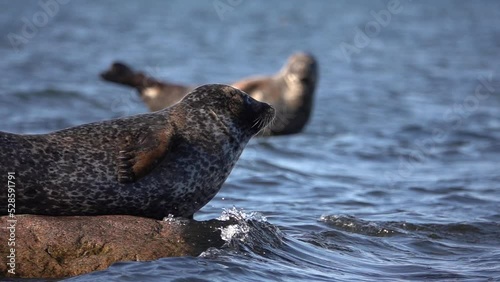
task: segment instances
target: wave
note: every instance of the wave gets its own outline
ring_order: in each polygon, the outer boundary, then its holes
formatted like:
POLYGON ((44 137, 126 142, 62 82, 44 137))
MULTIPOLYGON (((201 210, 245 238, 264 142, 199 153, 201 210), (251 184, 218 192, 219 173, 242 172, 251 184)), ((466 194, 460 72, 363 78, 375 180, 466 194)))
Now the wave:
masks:
POLYGON ((464 222, 440 224, 441 223, 411 223, 403 221, 368 221, 347 215, 323 215, 319 221, 336 230, 356 234, 378 237, 407 236, 418 238, 426 237, 431 239, 440 240, 449 240, 457 242, 471 242, 487 244, 500 244, 500 223, 494 222, 464 222))

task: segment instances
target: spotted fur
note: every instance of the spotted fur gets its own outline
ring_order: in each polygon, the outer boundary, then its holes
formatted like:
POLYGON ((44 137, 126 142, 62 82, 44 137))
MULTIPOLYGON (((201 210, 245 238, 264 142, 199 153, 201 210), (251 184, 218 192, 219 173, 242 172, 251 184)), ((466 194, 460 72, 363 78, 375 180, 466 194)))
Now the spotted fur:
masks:
MULTIPOLYGON (((87 215, 126 214, 160 219, 169 214, 176 216, 190 217, 214 197, 228 176, 249 139, 272 119, 275 111, 269 105, 256 101, 241 91, 226 85, 206 85, 196 89, 172 107, 156 112, 79 126, 47 134, 35 135, 22 135, 0 132, 0 169, 5 176, 9 170, 16 172, 16 214, 69 215, 87 215)), ((7 204, 6 188, 1 190, 0 201, 7 204)), ((0 213, 5 214, 7 210, 3 209, 0 213)))

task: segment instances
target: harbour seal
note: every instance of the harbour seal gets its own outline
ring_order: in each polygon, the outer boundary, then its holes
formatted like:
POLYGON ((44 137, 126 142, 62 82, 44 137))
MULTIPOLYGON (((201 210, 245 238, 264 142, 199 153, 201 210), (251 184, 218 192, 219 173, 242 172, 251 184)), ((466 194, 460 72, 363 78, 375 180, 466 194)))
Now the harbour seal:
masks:
POLYGON ((284 67, 276 74, 272 76, 250 78, 232 84, 232 86, 238 88, 247 93, 257 100, 271 104, 276 109, 276 118, 272 125, 268 126, 262 135, 284 135, 293 134, 301 132, 309 120, 312 110, 315 89, 318 77, 317 63, 315 59, 312 55, 305 53, 296 53, 290 57, 284 67))
MULTIPOLYGON (((247 93, 255 99, 272 105, 276 110, 275 122, 264 130, 260 135, 281 135, 294 134, 302 131, 309 119, 312 111, 314 95, 318 74, 318 67, 315 58, 309 54, 300 52, 292 55, 282 69, 276 75, 268 76, 247 78, 231 84, 233 86, 247 93)), ((134 72, 122 63, 114 63, 109 70, 100 75, 103 79, 129 86, 135 87, 150 110, 154 111, 168 106, 175 102, 183 93, 187 93, 191 86, 184 86, 174 85, 167 82, 162 82, 138 72, 134 72)))
POLYGON ((164 81, 159 81, 141 72, 137 72, 133 70, 128 66, 120 62, 114 62, 108 70, 100 74, 103 79, 107 81, 132 87, 137 90, 141 98, 151 111, 157 111, 174 104, 181 100, 184 96, 195 88, 195 87, 176 84, 164 81))
MULTIPOLYGON (((190 217, 214 197, 229 174, 250 138, 270 122, 274 115, 274 109, 266 103, 258 102, 238 89, 225 85, 207 85, 197 88, 178 103, 161 111, 79 126, 41 135, 22 135, 0 132, 0 168, 2 173, 15 172, 15 214, 61 215, 132 215, 160 219, 170 214, 183 217, 190 217)), ((0 191, 0 202, 7 203, 7 188, 0 191)), ((2 209, 0 214, 6 214, 7 209, 2 209)))

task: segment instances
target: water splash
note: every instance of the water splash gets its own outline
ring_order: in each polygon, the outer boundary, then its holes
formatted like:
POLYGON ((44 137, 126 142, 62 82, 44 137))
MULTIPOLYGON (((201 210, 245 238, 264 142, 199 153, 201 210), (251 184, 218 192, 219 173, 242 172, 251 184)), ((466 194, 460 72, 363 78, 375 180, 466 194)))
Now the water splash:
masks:
POLYGON ((255 220, 263 222, 267 222, 267 218, 260 213, 256 212, 245 213, 243 209, 237 209, 237 208, 233 206, 232 208, 228 209, 224 208, 222 213, 219 217, 218 219, 222 221, 226 221, 231 220, 231 219, 240 221, 243 220, 255 220))
POLYGON ((175 217, 173 216, 175 215, 169 214, 165 217, 164 217, 162 221, 168 222, 172 222, 176 221, 175 217))
POLYGON ((245 213, 243 209, 238 209, 235 207, 228 209, 224 209, 221 215, 218 219, 222 221, 226 221, 233 220, 237 222, 237 224, 229 225, 229 226, 220 228, 221 234, 222 239, 228 243, 231 243, 231 241, 236 240, 242 242, 248 241, 249 237, 249 233, 251 230, 252 225, 256 227, 255 224, 261 222, 267 222, 267 218, 261 214, 256 212, 245 213), (253 224, 252 223, 253 220, 256 223, 253 224))
POLYGON ((170 224, 186 225, 189 224, 190 220, 185 218, 179 217, 175 217, 174 215, 170 214, 167 215, 167 216, 162 219, 162 221, 166 222, 170 224))
POLYGON ((221 232, 221 238, 226 242, 221 250, 212 248, 201 254, 200 257, 216 257, 227 251, 231 252, 242 253, 252 256, 267 256, 273 253, 283 245, 285 236, 278 227, 268 222, 265 216, 257 212, 246 212, 243 210, 234 207, 230 209, 224 209, 218 220, 225 221, 232 221, 237 222, 226 227, 220 228, 221 232))

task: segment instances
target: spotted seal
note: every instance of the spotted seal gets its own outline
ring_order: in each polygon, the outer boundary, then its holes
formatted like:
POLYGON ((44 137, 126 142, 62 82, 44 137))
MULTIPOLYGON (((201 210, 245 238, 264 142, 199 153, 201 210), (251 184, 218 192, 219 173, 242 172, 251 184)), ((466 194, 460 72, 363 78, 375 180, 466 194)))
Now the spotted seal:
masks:
MULTIPOLYGON (((110 214, 132 215, 160 219, 169 214, 189 218, 215 196, 232 169, 249 139, 269 123, 274 115, 274 109, 266 103, 258 102, 238 89, 225 85, 206 85, 197 88, 178 103, 161 111, 78 126, 46 134, 34 135, 22 135, 0 132, 0 167, 2 172, 13 171, 16 177, 15 206, 17 214, 62 215, 101 215, 110 214)), ((7 203, 7 192, 4 188, 0 194, 0 202, 7 203)), ((0 213, 4 215, 8 209, 2 209, 0 213)))
MULTIPOLYGON (((277 110, 275 122, 266 128, 261 135, 280 135, 293 134, 302 131, 309 119, 312 111, 314 95, 318 74, 318 67, 315 58, 309 54, 300 52, 292 55, 282 69, 276 75, 248 78, 234 83, 231 85, 247 93, 255 99, 271 104, 277 110)), ((174 85, 167 82, 162 82, 138 72, 133 72, 131 68, 121 63, 114 63, 109 70, 101 74, 103 79, 129 86, 135 87, 150 110, 154 111, 170 105, 175 102, 192 87, 184 86, 174 85)))

